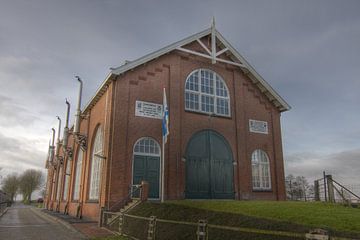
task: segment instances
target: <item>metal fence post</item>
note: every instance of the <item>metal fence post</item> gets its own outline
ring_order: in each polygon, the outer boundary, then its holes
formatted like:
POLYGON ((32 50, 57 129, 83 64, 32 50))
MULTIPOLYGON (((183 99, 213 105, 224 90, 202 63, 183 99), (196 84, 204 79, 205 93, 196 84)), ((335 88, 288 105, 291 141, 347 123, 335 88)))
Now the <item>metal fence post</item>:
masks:
POLYGON ((332 175, 326 175, 327 179, 327 183, 328 193, 329 202, 334 203, 335 201, 334 195, 334 191, 333 184, 332 175))
POLYGON ((208 238, 208 230, 207 221, 205 220, 200 220, 198 221, 197 236, 197 240, 207 240, 208 238))
POLYGON ((326 176, 325 171, 323 171, 323 178, 324 184, 324 188, 325 202, 327 202, 327 186, 326 181, 327 177, 326 176))
POLYGON ((124 215, 124 214, 122 210, 120 211, 119 220, 119 232, 121 236, 123 232, 123 230, 124 215))
POLYGON ((102 227, 103 225, 104 210, 104 207, 101 207, 100 212, 99 227, 102 227))
POLYGON ((155 240, 156 236, 156 216, 150 216, 150 218, 148 228, 148 235, 147 240, 155 240))
POLYGON ((315 180, 314 183, 314 193, 315 201, 320 201, 320 197, 319 184, 319 180, 315 180))

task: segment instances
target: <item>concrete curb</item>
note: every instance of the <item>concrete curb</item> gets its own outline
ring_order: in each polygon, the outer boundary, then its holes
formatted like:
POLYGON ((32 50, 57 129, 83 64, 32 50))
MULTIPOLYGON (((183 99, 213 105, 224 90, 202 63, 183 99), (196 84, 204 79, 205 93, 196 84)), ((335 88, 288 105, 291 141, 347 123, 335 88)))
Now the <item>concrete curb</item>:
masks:
POLYGON ((83 237, 88 238, 90 238, 78 230, 69 223, 57 217, 53 216, 50 215, 44 212, 43 212, 38 208, 30 208, 34 213, 38 215, 38 216, 50 221, 56 222, 61 224, 68 229, 74 232, 76 232, 82 235, 83 237))

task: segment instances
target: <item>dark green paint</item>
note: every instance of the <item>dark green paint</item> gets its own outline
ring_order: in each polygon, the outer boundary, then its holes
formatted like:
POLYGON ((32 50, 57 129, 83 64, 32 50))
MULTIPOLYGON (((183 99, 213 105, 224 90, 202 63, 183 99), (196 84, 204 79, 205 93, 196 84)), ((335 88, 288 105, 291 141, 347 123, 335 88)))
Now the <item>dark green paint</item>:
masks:
POLYGON ((160 164, 160 157, 148 156, 138 155, 134 155, 133 178, 133 184, 140 184, 142 180, 147 181, 149 184, 149 198, 155 198, 155 199, 159 198, 159 186, 160 164))
POLYGON ((233 180, 233 161, 232 152, 229 145, 222 135, 210 130, 204 130, 193 135, 188 144, 186 152, 186 198, 199 199, 234 199, 233 180))

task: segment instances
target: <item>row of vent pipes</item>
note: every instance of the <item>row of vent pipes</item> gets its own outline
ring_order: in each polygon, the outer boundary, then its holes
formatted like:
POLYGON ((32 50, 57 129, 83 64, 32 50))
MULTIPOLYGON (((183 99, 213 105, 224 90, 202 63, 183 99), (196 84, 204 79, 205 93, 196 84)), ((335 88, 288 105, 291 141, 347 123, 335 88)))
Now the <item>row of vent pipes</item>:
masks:
MULTIPOLYGON (((56 116, 58 120, 58 129, 56 147, 55 149, 55 137, 56 131, 53 127, 52 130, 52 134, 51 143, 49 142, 48 154, 48 158, 47 160, 49 164, 53 166, 58 162, 54 160, 61 161, 61 157, 59 156, 60 150, 60 145, 62 145, 64 152, 68 152, 69 150, 67 147, 68 143, 69 129, 69 121, 70 107, 70 103, 66 100, 67 109, 66 116, 65 126, 64 128, 62 144, 60 140, 61 122, 61 118, 58 116, 56 116)), ((78 138, 83 135, 80 134, 81 109, 81 105, 82 93, 83 83, 79 76, 76 76, 77 81, 78 79, 79 85, 79 92, 78 96, 77 107, 75 115, 75 119, 73 132, 74 136, 78 138)))

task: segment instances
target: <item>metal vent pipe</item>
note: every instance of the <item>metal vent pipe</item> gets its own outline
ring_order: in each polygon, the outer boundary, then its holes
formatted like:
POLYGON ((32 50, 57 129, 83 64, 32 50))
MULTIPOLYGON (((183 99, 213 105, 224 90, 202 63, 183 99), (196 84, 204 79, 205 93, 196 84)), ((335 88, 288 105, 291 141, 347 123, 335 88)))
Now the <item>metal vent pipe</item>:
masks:
POLYGON ((56 150, 56 155, 58 158, 60 147, 60 139, 61 123, 61 118, 58 116, 56 116, 59 122, 58 127, 58 131, 56 150))
POLYGON ((79 93, 78 98, 77 107, 75 115, 74 132, 74 134, 79 134, 80 130, 80 125, 81 109, 81 105, 82 91, 83 83, 79 76, 76 76, 76 77, 80 84, 79 89, 79 93))
POLYGON ((68 142, 68 138, 69 130, 68 126, 69 122, 70 104, 67 100, 66 98, 67 110, 66 115, 66 119, 65 124, 63 135, 63 148, 66 149, 68 142))
POLYGON ((50 129, 52 130, 52 140, 50 148, 50 156, 49 158, 51 163, 53 163, 54 159, 54 148, 55 134, 55 130, 54 128, 50 129))

